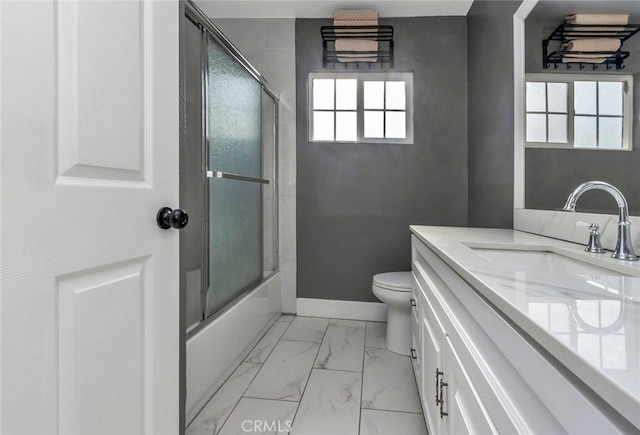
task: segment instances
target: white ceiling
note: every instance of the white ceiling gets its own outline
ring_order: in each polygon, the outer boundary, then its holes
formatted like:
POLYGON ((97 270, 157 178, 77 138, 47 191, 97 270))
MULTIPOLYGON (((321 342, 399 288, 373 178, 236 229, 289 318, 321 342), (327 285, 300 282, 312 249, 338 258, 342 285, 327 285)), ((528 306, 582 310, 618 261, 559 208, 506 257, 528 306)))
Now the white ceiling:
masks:
POLYGON ((397 0, 380 1, 370 0, 353 0, 339 1, 323 0, 319 1, 303 0, 281 0, 277 1, 265 0, 195 0, 196 4, 211 18, 329 18, 333 16, 333 11, 337 9, 377 9, 381 17, 441 16, 465 16, 469 10, 473 0, 419 0, 415 1, 397 0))

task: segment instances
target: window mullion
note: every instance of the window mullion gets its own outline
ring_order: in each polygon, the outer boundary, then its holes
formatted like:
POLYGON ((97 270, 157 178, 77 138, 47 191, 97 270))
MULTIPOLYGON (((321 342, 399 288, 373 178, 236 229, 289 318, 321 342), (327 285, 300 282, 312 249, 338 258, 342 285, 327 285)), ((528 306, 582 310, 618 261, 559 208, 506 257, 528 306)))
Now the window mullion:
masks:
POLYGON ((383 116, 383 138, 387 139, 386 138, 387 133, 386 130, 386 90, 387 82, 385 79, 383 82, 383 106, 382 110, 383 116))
POLYGON ((600 82, 596 80, 596 139, 596 148, 600 148, 599 134, 600 126, 599 102, 600 86, 600 82))
POLYGON ((357 127, 357 134, 359 142, 363 142, 365 138, 364 137, 364 80, 357 78, 357 100, 356 105, 357 127))

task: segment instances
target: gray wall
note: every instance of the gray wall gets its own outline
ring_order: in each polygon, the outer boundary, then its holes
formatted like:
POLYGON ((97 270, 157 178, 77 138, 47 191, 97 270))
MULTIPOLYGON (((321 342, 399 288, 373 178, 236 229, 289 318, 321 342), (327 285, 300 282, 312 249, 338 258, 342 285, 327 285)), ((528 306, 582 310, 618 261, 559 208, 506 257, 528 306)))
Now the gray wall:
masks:
MULTIPOLYGON (((466 22, 464 17, 383 18, 380 23, 394 26, 395 72, 414 72, 414 145, 378 144, 310 143, 308 139, 307 108, 307 85, 309 72, 322 72, 322 44, 319 27, 331 24, 331 20, 301 19, 296 21, 297 127, 297 191, 298 297, 342 300, 377 301, 370 288, 373 274, 389 271, 410 270, 410 224, 466 226, 467 222, 467 45, 466 22)), ((371 71, 380 71, 379 66, 372 66, 371 71)), ((336 70, 343 71, 344 67, 340 64, 336 70)))
MULTIPOLYGON (((640 215, 640 186, 635 175, 640 167, 640 74, 640 33, 634 36, 624 43, 623 49, 630 52, 629 58, 624 62, 625 68, 619 71, 600 68, 594 70, 587 68, 580 70, 574 67, 568 71, 565 67, 542 69, 542 57, 541 40, 545 38, 562 22, 565 15, 577 12, 614 12, 631 14, 630 23, 640 23, 640 2, 620 1, 595 2, 589 1, 540 1, 526 20, 526 71, 531 73, 538 72, 565 74, 633 74, 634 84, 634 103, 633 152, 527 148, 525 157, 526 161, 525 202, 527 208, 546 209, 558 209, 562 207, 569 193, 579 184, 588 180, 600 180, 612 183, 624 193, 628 201, 632 214, 640 215)), ((615 210, 615 203, 609 195, 601 192, 590 192, 581 198, 577 208, 581 211, 592 211, 612 214, 615 210)))
POLYGON ((520 5, 520 1, 475 1, 467 16, 468 42, 468 96, 469 100, 468 111, 469 122, 468 127, 469 227, 490 227, 513 228, 513 140, 514 136, 513 123, 513 14, 520 5))

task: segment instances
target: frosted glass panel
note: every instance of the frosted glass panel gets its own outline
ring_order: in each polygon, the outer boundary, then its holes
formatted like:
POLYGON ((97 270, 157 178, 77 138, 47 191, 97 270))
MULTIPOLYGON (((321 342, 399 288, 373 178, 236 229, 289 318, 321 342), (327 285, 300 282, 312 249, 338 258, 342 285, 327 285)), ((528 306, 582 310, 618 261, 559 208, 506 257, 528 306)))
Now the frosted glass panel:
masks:
POLYGON ((334 85, 335 83, 333 79, 313 79, 313 109, 318 110, 334 110, 334 85))
POLYGON ((202 32, 194 25, 186 22, 184 29, 185 44, 184 49, 185 99, 185 138, 180 143, 179 206, 189 212, 190 224, 179 232, 180 246, 180 283, 181 293, 185 295, 185 324, 187 328, 199 323, 203 318, 202 296, 203 290, 203 277, 207 267, 202 256, 206 243, 203 222, 206 216, 203 200, 206 185, 202 176, 203 160, 202 148, 204 135, 202 121, 202 66, 201 62, 202 32))
POLYGON ((546 96, 545 83, 527 82, 526 85, 526 112, 542 112, 546 111, 546 96))
POLYGON ((327 140, 331 141, 334 140, 334 112, 313 112, 313 140, 327 140))
POLYGON ((568 83, 547 83, 548 89, 548 112, 554 112, 567 113, 568 83))
POLYGON ((567 143, 568 139, 567 128, 567 115, 556 115, 552 114, 548 116, 549 129, 548 134, 549 135, 548 142, 559 143, 567 143))
POLYGON ((574 108, 576 114, 596 114, 596 82, 574 82, 574 108))
POLYGON ((599 96, 598 102, 599 106, 599 115, 616 115, 621 116, 623 113, 623 83, 619 82, 598 82, 599 96))
MULTIPOLYGON (((275 183, 262 184, 263 225, 263 274, 268 274, 277 268, 278 260, 276 252, 277 240, 277 192, 275 183)), ((263 156, 263 177, 270 179, 274 179, 276 170, 276 133, 274 128, 275 124, 277 107, 273 99, 263 90, 262 132, 263 148, 262 152, 263 156)))
POLYGON ((384 109, 384 81, 364 81, 364 109, 384 109))
POLYGON ((255 79, 226 52, 210 39, 208 48, 209 54, 208 102, 209 108, 209 170, 228 172, 252 177, 261 178, 261 99, 262 89, 255 79))
POLYGON ((210 179, 209 190, 210 209, 209 214, 209 241, 210 245, 209 268, 209 286, 207 292, 207 315, 213 313, 237 296, 238 292, 262 278, 262 217, 261 184, 225 179, 210 179))
POLYGON ((612 118, 600 117, 599 121, 598 138, 599 148, 610 149, 622 149, 622 118, 612 118))
POLYGON ((385 136, 388 138, 398 138, 402 139, 406 138, 406 112, 388 112, 387 110, 386 115, 385 124, 385 136))
POLYGON ((597 148, 597 128, 596 124, 597 120, 596 117, 575 116, 574 121, 574 147, 587 148, 597 148))
POLYGON ((336 82, 336 110, 357 110, 357 80, 353 79, 338 79, 336 82))
POLYGON ((336 112, 336 141, 357 141, 357 116, 356 112, 336 112))
POLYGON ((384 115, 382 111, 364 111, 364 138, 384 138, 384 115))
POLYGON ((406 110, 406 102, 405 81, 386 81, 386 109, 397 110, 406 110))
POLYGON ((526 142, 547 142, 546 133, 546 115, 542 114, 526 114, 526 142))

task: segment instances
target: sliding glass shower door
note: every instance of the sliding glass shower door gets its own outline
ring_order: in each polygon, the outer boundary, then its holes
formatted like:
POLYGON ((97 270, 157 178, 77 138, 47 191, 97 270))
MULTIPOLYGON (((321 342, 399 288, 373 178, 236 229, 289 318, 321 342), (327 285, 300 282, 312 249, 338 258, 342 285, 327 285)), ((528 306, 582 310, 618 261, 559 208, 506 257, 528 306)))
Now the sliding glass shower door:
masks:
POLYGON ((236 60, 209 37, 208 50, 208 138, 209 226, 209 284, 207 292, 207 315, 216 311, 234 298, 237 291, 248 287, 262 279, 262 228, 261 224, 262 208, 261 194, 262 188, 262 153, 261 149, 262 87, 236 60))
MULTIPOLYGON (((277 102, 261 83, 217 37, 194 25, 185 35, 189 39, 189 33, 200 32, 199 50, 186 50, 185 68, 187 80, 198 81, 201 90, 199 98, 194 86, 186 85, 187 140, 191 157, 184 156, 185 162, 190 162, 190 171, 181 171, 181 198, 193 202, 195 197, 201 196, 200 238, 195 234, 185 234, 185 246, 181 246, 181 256, 193 257, 196 251, 201 257, 197 276, 181 265, 181 274, 187 299, 187 327, 192 328, 259 283, 277 269, 276 235, 277 213, 275 176, 276 172, 277 102), (194 130, 201 130, 201 147, 197 150, 194 130), (183 178, 192 191, 182 191, 183 178), (201 164, 198 173, 188 173, 196 171, 198 152, 201 164), (200 75, 188 69, 195 69, 196 65, 200 65, 200 75)), ((190 38, 195 41, 195 34, 190 38)))

